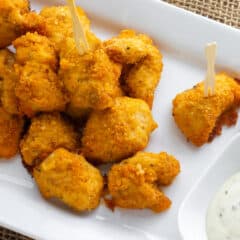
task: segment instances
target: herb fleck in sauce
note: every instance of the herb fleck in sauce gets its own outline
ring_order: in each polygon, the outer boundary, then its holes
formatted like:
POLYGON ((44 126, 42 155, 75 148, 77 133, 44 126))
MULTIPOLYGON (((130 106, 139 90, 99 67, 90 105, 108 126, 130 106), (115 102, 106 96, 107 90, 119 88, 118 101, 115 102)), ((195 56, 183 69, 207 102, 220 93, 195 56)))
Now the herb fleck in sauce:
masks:
POLYGON ((213 199, 208 209, 207 218, 207 227, 206 225, 207 230, 208 240, 240 240, 240 172, 231 177, 227 180, 216 194, 213 199))

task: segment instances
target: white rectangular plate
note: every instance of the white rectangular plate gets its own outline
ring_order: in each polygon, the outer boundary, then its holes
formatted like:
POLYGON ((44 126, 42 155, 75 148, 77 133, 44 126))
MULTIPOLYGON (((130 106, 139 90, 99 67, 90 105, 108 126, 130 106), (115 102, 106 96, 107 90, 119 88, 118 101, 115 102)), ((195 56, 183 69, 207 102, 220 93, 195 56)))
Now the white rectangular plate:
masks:
MULTIPOLYGON (((203 50, 206 43, 215 40, 218 44, 218 67, 239 76, 240 66, 240 31, 174 7, 158 0, 78 0, 78 4, 84 8, 92 20, 94 30, 100 38, 105 39, 117 34, 121 29, 132 28, 150 35, 162 51, 164 58, 164 69, 161 82, 156 92, 153 110, 154 119, 159 123, 159 128, 153 133, 147 150, 154 152, 166 151, 176 156, 181 162, 182 172, 172 185, 164 190, 173 202, 171 209, 161 214, 155 214, 147 210, 122 210, 118 209, 113 213, 102 204, 97 210, 89 214, 74 214, 68 211, 60 209, 48 203, 41 198, 35 185, 21 164, 19 157, 12 161, 0 162, 0 225, 7 227, 37 239, 54 240, 78 239, 91 240, 101 239, 110 240, 114 239, 163 240, 169 239, 180 240, 177 225, 177 217, 179 206, 192 186, 214 160, 223 147, 239 129, 239 124, 229 129, 224 129, 222 136, 215 139, 213 143, 208 144, 201 148, 197 148, 186 142, 184 137, 177 128, 171 115, 172 101, 176 94, 192 86, 203 79, 205 74, 204 54, 203 50)), ((65 2, 56 0, 49 1, 45 0, 31 1, 33 9, 38 9, 45 5, 57 5, 65 2)))
POLYGON ((206 229, 206 220, 207 210, 211 201, 214 197, 214 196, 228 178, 236 173, 240 171, 240 163, 239 159, 240 153, 240 134, 238 133, 230 142, 226 148, 213 165, 211 165, 208 171, 202 176, 198 182, 192 189, 180 207, 178 219, 180 232, 184 240, 207 240, 206 229))

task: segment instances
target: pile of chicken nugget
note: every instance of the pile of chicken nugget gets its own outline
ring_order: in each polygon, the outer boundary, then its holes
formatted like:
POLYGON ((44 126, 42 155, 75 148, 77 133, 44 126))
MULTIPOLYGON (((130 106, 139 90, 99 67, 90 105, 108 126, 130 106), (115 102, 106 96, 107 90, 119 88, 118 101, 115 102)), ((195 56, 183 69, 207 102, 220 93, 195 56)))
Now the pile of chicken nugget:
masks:
POLYGON ((35 180, 41 194, 46 199, 58 199, 76 211, 89 211, 98 207, 102 197, 114 207, 141 209, 148 208, 157 213, 170 208, 171 200, 161 191, 161 186, 169 185, 178 174, 180 170, 179 162, 172 156, 164 152, 158 153, 152 153, 142 152, 149 142, 151 132, 158 127, 152 116, 151 111, 154 96, 154 92, 158 84, 162 69, 162 57, 159 51, 148 36, 129 30, 124 30, 117 36, 103 42, 90 30, 90 22, 84 11, 78 6, 78 12, 90 49, 81 56, 77 50, 74 38, 71 14, 67 6, 55 6, 43 8, 39 14, 31 10, 27 0, 2 0, 0 7, 0 92, 1 99, 0 112, 0 159, 10 159, 20 151, 23 163, 35 180), (101 173, 98 165, 108 163, 113 164, 105 178, 101 173), (13 52, 7 49, 11 44, 15 48, 13 52))

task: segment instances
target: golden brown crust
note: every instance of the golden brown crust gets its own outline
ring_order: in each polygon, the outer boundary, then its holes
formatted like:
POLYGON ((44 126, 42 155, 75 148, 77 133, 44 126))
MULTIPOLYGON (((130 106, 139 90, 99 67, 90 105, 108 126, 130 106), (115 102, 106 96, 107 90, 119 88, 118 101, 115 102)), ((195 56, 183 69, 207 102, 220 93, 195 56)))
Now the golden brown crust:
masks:
POLYGON ((203 90, 203 83, 198 84, 192 89, 183 92, 177 95, 173 102, 173 113, 174 119, 176 123, 188 140, 192 142, 195 146, 201 146, 209 141, 209 140, 218 120, 222 114, 230 109, 237 107, 240 103, 240 87, 238 83, 233 79, 227 75, 223 73, 216 75, 216 80, 215 95, 210 97, 204 97, 203 90))
MULTIPOLYGON (((0 78, 0 98, 2 96, 3 88, 3 82, 0 78)), ((1 106, 1 102, 0 104, 1 106)))
POLYGON ((180 164, 174 157, 164 152, 157 154, 151 153, 139 152, 131 158, 125 160, 118 164, 113 165, 108 175, 108 185, 109 191, 112 197, 112 203, 116 206, 124 208, 136 208, 138 209, 149 208, 156 212, 160 212, 169 208, 171 204, 171 202, 158 187, 158 185, 166 185, 170 184, 180 171, 180 164))
POLYGON ((152 117, 151 112, 147 104, 143 100, 124 97, 115 98, 115 103, 111 108, 101 111, 96 111, 92 112, 87 123, 83 133, 82 144, 82 149, 84 156, 91 160, 93 160, 101 163, 108 162, 115 162, 130 156, 139 151, 145 148, 148 143, 149 139, 151 133, 157 126, 152 117))
POLYGON ((0 19, 0 27, 1 25, 0 32, 0 48, 4 48, 11 44, 12 41, 22 34, 22 30, 21 25, 22 14, 28 13, 29 9, 29 4, 27 0, 0 0, 0 10, 1 14, 0 19))
POLYGON ((2 80, 1 94, 0 95, 1 101, 4 108, 8 113, 13 114, 19 114, 18 108, 18 104, 17 99, 15 93, 15 89, 17 78, 17 76, 14 69, 15 57, 13 53, 6 49, 2 49, 4 50, 0 50, 0 77, 2 80))
POLYGON ((54 48, 50 41, 46 37, 42 36, 37 33, 27 33, 27 34, 15 40, 14 45, 16 48, 16 60, 17 64, 15 66, 16 73, 19 75, 19 79, 16 84, 15 93, 19 101, 19 111, 29 117, 33 116, 39 112, 64 111, 66 104, 69 100, 62 81, 58 77, 56 73, 57 65, 57 56, 54 48))
POLYGON ((22 140, 20 146, 21 153, 25 164, 30 166, 34 166, 35 164, 40 162, 55 150, 60 147, 64 147, 70 151, 77 151, 78 147, 78 135, 75 131, 74 127, 69 121, 65 119, 58 113, 54 113, 50 114, 43 114, 39 116, 32 119, 30 127, 27 133, 22 140))
POLYGON ((16 60, 17 64, 24 66, 28 61, 35 62, 41 64, 45 64, 50 66, 53 70, 57 70, 57 55, 55 51, 54 46, 48 38, 44 36, 40 35, 36 32, 34 33, 28 33, 16 39, 13 43, 13 44, 16 49, 16 60))
POLYGON ((96 50, 90 51, 82 56, 73 52, 67 56, 61 58, 60 67, 60 77, 63 81, 68 92, 70 96, 71 106, 81 112, 92 109, 104 109, 112 106, 115 98, 122 95, 122 93, 119 84, 119 79, 121 72, 121 65, 115 63, 110 60, 102 48, 96 50))
POLYGON ((59 149, 54 152, 37 167, 34 170, 34 177, 38 185, 40 191, 44 198, 48 199, 51 198, 56 198, 60 200, 76 211, 83 211, 95 209, 99 204, 101 195, 103 188, 103 178, 100 173, 98 169, 89 164, 82 155, 73 154, 64 149, 59 149))
POLYGON ((0 109, 0 158, 10 158, 14 156, 17 152, 21 134, 23 129, 24 122, 23 118, 16 116, 11 115, 5 111, 1 106, 0 109))
MULTIPOLYGON (((67 51, 72 50, 67 48, 65 44, 66 39, 73 39, 73 32, 72 19, 70 11, 68 6, 54 6, 50 7, 46 7, 41 10, 40 15, 45 19, 46 23, 46 34, 50 40, 54 45, 57 51, 67 51)), ((90 21, 82 8, 78 7, 77 6, 79 16, 82 24, 86 33, 87 39, 90 45, 91 46, 100 44, 100 40, 90 31, 90 21)))
POLYGON ((34 12, 30 12, 30 8, 29 1, 25 0, 0 0, 0 13, 1 11, 0 20, 0 48, 4 48, 11 44, 13 40, 14 40, 21 35, 28 31, 38 31, 41 33, 45 33, 45 25, 44 21, 41 16, 40 16, 34 12))
POLYGON ((213 130, 209 136, 208 142, 214 141, 212 140, 217 136, 221 135, 222 131, 222 127, 225 125, 229 127, 235 125, 237 123, 238 117, 238 113, 236 107, 232 107, 234 108, 228 110, 220 115, 220 116, 217 120, 215 124, 215 126, 213 130))
POLYGON ((67 115, 71 117, 76 120, 80 120, 80 121, 88 118, 90 113, 91 113, 92 109, 90 108, 85 108, 79 107, 78 103, 75 107, 74 102, 70 102, 67 106, 66 111, 65 111, 67 115))
MULTIPOLYGON (((72 17, 68 6, 53 6, 49 7, 45 7, 41 10, 40 15, 45 19, 46 23, 46 33, 51 42, 52 42, 56 45, 57 49, 60 43, 67 37, 73 37, 72 17)), ((79 6, 78 10, 81 22, 86 29, 89 29, 90 25, 90 22, 85 13, 79 6)))
POLYGON ((19 100, 19 111, 29 117, 33 117, 36 113, 41 112, 64 111, 66 104, 68 100, 66 92, 65 92, 63 83, 59 80, 56 74, 48 65, 40 64, 33 62, 29 62, 23 67, 15 68, 19 74, 19 81, 17 82, 15 91, 16 95, 19 100))
POLYGON ((131 30, 124 30, 118 36, 104 42, 104 46, 105 50, 111 59, 122 64, 126 64, 128 66, 128 71, 124 74, 123 79, 125 86, 124 88, 128 96, 142 99, 147 102, 150 107, 152 107, 153 100, 154 96, 154 92, 159 82, 163 66, 162 61, 162 56, 157 47, 153 45, 152 40, 146 35, 141 34, 137 34, 131 30))

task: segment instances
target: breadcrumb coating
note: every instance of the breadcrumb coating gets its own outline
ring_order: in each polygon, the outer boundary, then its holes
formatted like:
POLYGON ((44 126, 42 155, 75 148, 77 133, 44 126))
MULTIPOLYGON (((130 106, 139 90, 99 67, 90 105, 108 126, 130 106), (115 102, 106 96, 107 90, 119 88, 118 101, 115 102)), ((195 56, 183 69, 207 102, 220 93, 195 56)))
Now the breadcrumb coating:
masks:
POLYGON ((3 82, 0 78, 0 97, 2 95, 3 89, 3 82))
POLYGON ((156 122, 154 121, 150 110, 147 104, 143 100, 126 97, 120 97, 115 99, 115 103, 112 107, 102 111, 95 111, 91 113, 83 132, 82 145, 82 150, 84 155, 87 159, 101 163, 112 162, 119 161, 134 154, 147 146, 151 133, 157 126, 156 122))
POLYGON ((36 63, 49 65, 53 70, 57 70, 57 55, 55 51, 54 46, 48 38, 44 36, 40 35, 36 32, 34 33, 28 33, 16 39, 13 43, 13 44, 16 49, 16 58, 17 64, 24 66, 27 62, 36 62, 36 63))
POLYGON ((16 61, 15 70, 19 77, 16 85, 15 92, 19 102, 19 111, 29 117, 33 117, 36 113, 41 112, 64 111, 68 101, 68 97, 62 81, 58 77, 56 72, 57 66, 57 55, 53 46, 47 38, 36 33, 28 33, 14 41, 14 45, 16 49, 16 61))
POLYGON ((28 0, 0 0, 0 13, 1 11, 0 20, 0 48, 4 48, 11 45, 12 41, 21 35, 29 31, 37 31, 41 33, 45 33, 45 23, 42 17, 38 15, 38 14, 34 12, 30 12, 30 5, 28 0))
POLYGON ((29 130, 21 141, 20 145, 20 149, 23 160, 24 163, 29 166, 34 166, 40 162, 55 150, 58 148, 63 147, 73 152, 77 151, 79 145, 78 142, 78 135, 73 126, 69 121, 65 119, 58 113, 52 113, 50 114, 43 114, 39 116, 35 117, 31 120, 31 124, 29 130))
POLYGON ((118 164, 113 165, 108 174, 108 186, 112 199, 113 205, 123 208, 134 208, 140 209, 147 208, 151 209, 155 212, 160 212, 166 210, 171 206, 171 202, 158 187, 160 185, 169 185, 180 172, 180 164, 174 157, 164 152, 158 153, 160 154, 141 152, 139 152, 131 158, 125 160, 118 164))
POLYGON ((23 130, 24 121, 22 117, 14 116, 8 113, 1 107, 0 108, 0 158, 10 158, 14 156, 18 151, 19 142, 20 140, 21 134, 23 130))
POLYGON ((124 88, 128 96, 142 99, 147 102, 151 109, 152 105, 154 96, 154 92, 159 82, 163 66, 162 61, 162 56, 159 50, 153 44, 152 40, 146 35, 141 34, 137 34, 131 30, 124 30, 118 36, 104 42, 105 50, 111 59, 122 64, 129 65, 128 70, 123 76, 124 88))
POLYGON ((92 110, 91 108, 83 108, 78 106, 80 105, 76 104, 76 107, 74 103, 75 102, 70 102, 67 106, 66 111, 65 111, 67 115, 68 115, 73 118, 73 119, 83 121, 81 120, 87 119, 92 110))
POLYGON ((40 191, 43 197, 47 199, 52 198, 56 198, 58 199, 73 209, 80 212, 83 211, 89 211, 95 209, 99 204, 101 195, 103 188, 103 178, 100 173, 98 169, 94 167, 89 163, 87 162, 83 156, 71 153, 64 149, 58 149, 54 152, 38 166, 34 170, 34 177, 36 181, 40 191))
POLYGON ((66 88, 69 94, 72 108, 76 109, 80 112, 83 112, 87 110, 87 112, 92 109, 105 109, 112 106, 115 98, 122 95, 122 92, 120 88, 119 79, 121 72, 121 65, 113 62, 109 59, 107 55, 102 48, 97 49, 89 52, 81 56, 73 52, 72 54, 68 56, 61 59, 60 66, 60 71, 59 76, 63 81, 66 88))
POLYGON ((41 112, 64 111, 66 104, 68 100, 67 95, 64 89, 63 83, 59 80, 56 74, 48 65, 40 64, 33 62, 29 62, 22 68, 17 68, 17 72, 19 73, 19 80, 16 85, 15 93, 19 100, 19 107, 20 111, 29 117, 33 117, 36 113, 41 112))
MULTIPOLYGON (((40 15, 45 19, 46 23, 46 34, 50 40, 54 45, 57 51, 62 51, 69 50, 71 49, 67 49, 65 43, 66 39, 71 38, 73 39, 73 27, 71 13, 68 6, 53 6, 51 7, 46 7, 41 10, 40 15)), ((79 7, 77 7, 79 17, 82 24, 87 37, 88 42, 91 44, 95 44, 99 45, 100 41, 90 30, 90 21, 87 16, 83 9, 79 7)))
POLYGON ((213 132, 217 122, 222 115, 229 110, 233 109, 239 106, 240 102, 240 85, 231 77, 224 73, 216 74, 216 79, 215 94, 212 96, 204 97, 204 86, 203 82, 198 84, 191 89, 177 95, 173 101, 173 113, 174 119, 177 125, 189 141, 190 141, 197 146, 201 146, 209 141, 213 132))
POLYGON ((15 58, 14 54, 7 49, 4 49, 0 50, 0 78, 2 82, 1 92, 0 96, 3 107, 8 113, 13 114, 19 114, 18 106, 18 102, 15 94, 15 90, 17 78, 17 76, 14 69, 15 58))

